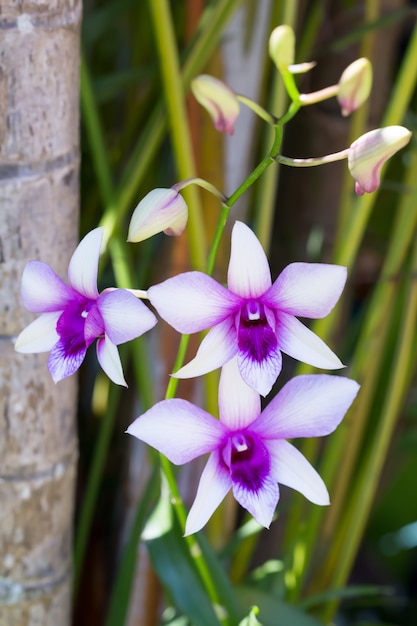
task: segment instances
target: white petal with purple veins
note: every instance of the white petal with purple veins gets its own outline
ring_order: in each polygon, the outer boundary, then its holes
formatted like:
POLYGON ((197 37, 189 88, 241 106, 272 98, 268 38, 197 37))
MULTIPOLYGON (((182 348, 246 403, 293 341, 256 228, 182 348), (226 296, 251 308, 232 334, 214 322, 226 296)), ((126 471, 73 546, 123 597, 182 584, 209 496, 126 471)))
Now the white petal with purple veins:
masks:
POLYGON ((191 361, 176 372, 171 375, 177 378, 190 378, 202 375, 214 370, 222 366, 235 356, 237 350, 236 333, 233 320, 227 319, 215 326, 210 330, 201 343, 196 355, 191 361))
POLYGON ((56 383, 74 374, 80 367, 85 357, 86 351, 86 347, 84 347, 79 344, 77 350, 68 352, 66 343, 61 338, 51 349, 48 360, 48 368, 55 383, 56 383))
POLYGON ((231 293, 212 278, 200 272, 187 272, 176 276, 150 288, 147 293, 152 304, 157 310, 161 317, 177 330, 182 333, 192 333, 207 329, 222 321, 234 311, 238 309, 241 301, 239 297, 231 293))
POLYGON ((327 316, 337 302, 343 290, 347 276, 347 271, 345 267, 336 265, 308 263, 292 263, 283 270, 262 300, 268 305, 293 315, 310 318, 321 318, 327 316))
POLYGON ((229 473, 220 462, 218 452, 214 451, 210 456, 201 476, 196 496, 187 518, 185 530, 185 536, 199 531, 207 522, 216 509, 222 501, 231 487, 232 483, 229 473))
POLYGON ((255 298, 261 296, 271 285, 271 275, 268 260, 260 243, 253 231, 242 222, 237 221, 234 226, 232 231, 231 246, 231 252, 228 273, 228 288, 235 293, 244 298, 255 298))
POLYGON ((118 345, 138 337, 151 328, 158 322, 155 316, 144 303, 139 300, 131 293, 123 289, 116 289, 101 294, 97 302, 97 306, 101 314, 104 321, 106 333, 113 343, 118 345))
POLYGON ((271 390, 281 371, 282 363, 282 356, 278 349, 273 349, 265 358, 260 361, 253 359, 249 353, 238 351, 238 366, 243 380, 260 394, 265 397, 271 390))
POLYGON ((279 441, 269 441, 267 444, 270 451, 272 464, 271 471, 275 479, 281 484, 285 485, 301 493, 310 501, 319 505, 327 505, 330 503, 327 489, 322 479, 316 471, 302 454, 292 445, 286 441, 283 440, 279 441))
POLYGON ((49 351, 59 340, 59 336, 56 331, 57 322, 61 314, 61 310, 57 312, 44 313, 25 328, 18 336, 15 343, 15 350, 21 353, 36 353, 49 351))
POLYGON ((359 385, 351 379, 323 374, 297 376, 286 383, 276 396, 272 399, 259 418, 251 427, 261 437, 265 439, 284 439, 291 438, 324 436, 334 431, 341 421, 355 398, 359 389, 359 385))
POLYGON ((21 290, 21 297, 23 305, 31 312, 39 313, 43 313, 55 311, 62 311, 69 302, 75 297, 72 289, 62 281, 60 277, 45 263, 37 261, 29 261, 25 267, 22 275, 21 290))
POLYGON ((122 366, 119 353, 116 345, 111 342, 109 338, 106 336, 97 340, 97 358, 103 370, 110 379, 116 384, 128 387, 124 378, 122 366))
POLYGON ((231 430, 237 430, 245 427, 256 419, 260 413, 261 407, 260 398, 258 393, 244 382, 239 371, 236 358, 234 358, 224 365, 222 369, 219 386, 219 406, 220 420, 231 430))
POLYGON ((243 485, 237 482, 233 482, 233 494, 236 499, 256 520, 262 526, 269 528, 272 521, 273 515, 279 499, 279 489, 276 480, 270 477, 265 477, 262 487, 255 491, 249 490, 243 485))
POLYGON ((159 402, 132 423, 126 432, 149 444, 164 454, 172 462, 176 464, 182 464, 213 450, 218 446, 225 434, 225 428, 220 422, 203 410, 185 400, 179 399, 170 399, 159 402))
POLYGON ((98 298, 97 281, 98 265, 103 234, 103 228, 99 227, 89 232, 82 240, 74 252, 70 261, 68 271, 68 277, 70 285, 81 294, 88 298, 93 300, 98 298))
POLYGON ((333 351, 316 335, 297 319, 291 315, 281 312, 280 311, 278 319, 277 329, 278 345, 281 350, 293 358, 322 369, 335 369, 344 368, 343 364, 333 351))

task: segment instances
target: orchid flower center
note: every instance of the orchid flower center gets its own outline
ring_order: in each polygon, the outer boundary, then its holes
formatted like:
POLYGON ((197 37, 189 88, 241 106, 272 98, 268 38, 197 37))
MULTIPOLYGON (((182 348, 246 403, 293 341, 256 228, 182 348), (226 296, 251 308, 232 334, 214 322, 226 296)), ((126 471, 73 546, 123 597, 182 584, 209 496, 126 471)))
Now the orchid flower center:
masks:
POLYGON ((246 488, 252 491, 257 491, 263 484, 265 477, 269 475, 270 465, 270 459, 269 454, 262 440, 256 434, 245 431, 231 433, 231 434, 222 450, 222 457, 224 462, 230 471, 231 476, 233 483, 239 483, 246 488))
POLYGON ((262 302, 255 299, 250 299, 245 302, 240 311, 240 316, 238 320, 238 342, 239 350, 249 355, 251 359, 260 362, 269 356, 271 352, 276 350, 277 344, 277 339, 274 330, 271 326, 273 319, 271 314, 267 312, 262 302))

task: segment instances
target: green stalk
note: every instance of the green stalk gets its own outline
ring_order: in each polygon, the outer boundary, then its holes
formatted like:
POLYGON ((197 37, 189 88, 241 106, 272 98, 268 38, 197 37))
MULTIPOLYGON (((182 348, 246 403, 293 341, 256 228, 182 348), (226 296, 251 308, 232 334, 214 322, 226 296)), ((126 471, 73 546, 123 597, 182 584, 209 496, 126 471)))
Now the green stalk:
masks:
POLYGON ((96 503, 102 475, 109 447, 114 425, 121 388, 118 386, 110 385, 110 381, 106 379, 106 384, 110 386, 109 397, 105 414, 103 417, 96 444, 90 469, 85 493, 75 534, 74 547, 74 560, 73 593, 75 599, 79 587, 86 548, 96 503))
MULTIPOLYGON (((411 362, 413 343, 417 321, 417 284, 415 277, 417 270, 417 246, 415 243, 408 283, 408 296, 406 304, 403 308, 403 318, 400 328, 396 351, 391 361, 392 366, 390 379, 378 426, 374 434, 374 438, 360 471, 352 495, 344 512, 343 521, 339 528, 334 544, 338 548, 332 554, 328 564, 332 571, 331 577, 333 585, 337 587, 344 585, 349 575, 373 502, 398 416, 407 391, 406 383, 409 378, 409 370, 415 365, 411 362)), ((329 620, 338 604, 333 602, 326 607, 325 618, 329 620)))
MULTIPOLYGON (((141 138, 138 142, 126 167, 116 194, 114 204, 107 204, 101 223, 108 237, 112 235, 118 222, 122 220, 134 203, 138 188, 143 181, 150 166, 165 135, 167 121, 162 100, 156 105, 152 115, 141 138)), ((241 0, 220 0, 216 5, 204 18, 204 28, 199 29, 199 34, 184 64, 181 83, 186 92, 193 77, 205 66, 217 45, 220 34, 238 4, 241 0)))
MULTIPOLYGON (((279 181, 280 166, 278 163, 270 168, 263 178, 262 185, 258 185, 255 194, 254 205, 259 207, 256 217, 255 224, 255 231, 265 251, 269 250, 271 241, 273 222, 275 210, 275 203, 276 193, 279 181)), ((272 112, 278 117, 282 116, 287 106, 288 100, 288 95, 281 77, 280 73, 274 69, 272 85, 269 95, 267 109, 272 112)), ((281 3, 275 4, 275 15, 272 16, 271 24, 286 24, 295 28, 299 2, 295 0, 293 2, 281 3)), ((272 128, 267 128, 262 142, 262 149, 265 150, 267 145, 269 145, 273 139, 273 132, 272 128)))
MULTIPOLYGON (((180 69, 180 65, 171 12, 167 0, 149 0, 149 5, 160 62, 163 86, 173 147, 179 178, 184 179, 196 177, 196 173, 190 132, 188 123, 180 69)), ((182 190, 189 209, 188 228, 191 262, 194 269, 203 270, 205 265, 205 258, 206 242, 202 210, 199 194, 196 187, 192 186, 182 190)))

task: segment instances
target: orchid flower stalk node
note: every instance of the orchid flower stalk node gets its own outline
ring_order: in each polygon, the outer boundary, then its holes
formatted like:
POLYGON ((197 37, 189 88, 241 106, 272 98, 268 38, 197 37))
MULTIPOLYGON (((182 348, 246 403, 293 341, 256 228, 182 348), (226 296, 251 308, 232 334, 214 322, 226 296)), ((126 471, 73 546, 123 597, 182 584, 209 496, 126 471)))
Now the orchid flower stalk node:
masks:
POLYGON ((338 86, 337 98, 342 110, 342 115, 347 116, 361 106, 368 98, 370 94, 372 85, 372 67, 371 63, 368 59, 363 57, 356 60, 347 67, 342 74, 339 81, 338 86))
POLYGON ((346 267, 314 263, 293 263, 287 266, 273 283, 266 255, 257 237, 244 223, 237 221, 233 227, 231 253, 228 271, 228 289, 202 272, 188 272, 175 276, 149 288, 147 296, 162 318, 178 331, 187 334, 209 329, 194 359, 172 375, 179 378, 196 377, 218 368, 236 356, 240 373, 246 383, 264 396, 269 393, 281 370, 283 352, 296 359, 324 369, 338 369, 344 365, 324 342, 298 320, 296 316, 315 319, 327 316, 341 295, 347 276, 346 267))
POLYGON ((218 78, 208 75, 200 75, 191 82, 191 89, 196 99, 207 111, 211 117, 215 127, 218 131, 227 133, 232 135, 234 131, 234 126, 240 110, 239 102, 233 90, 218 78))
POLYGON ((99 294, 97 287, 98 264, 104 228, 99 227, 88 233, 76 248, 69 263, 67 284, 45 263, 31 260, 26 266, 22 275, 21 300, 29 311, 42 314, 22 331, 16 340, 15 348, 18 352, 27 353, 49 352, 48 368, 55 383, 76 372, 83 361, 88 348, 97 338, 97 355, 100 365, 111 380, 117 384, 126 385, 117 346, 138 337, 153 327, 158 322, 153 313, 131 293, 124 289, 108 289, 99 294))
POLYGON ((178 236, 182 234, 186 226, 188 218, 188 208, 186 203, 182 196, 177 190, 170 188, 157 188, 150 191, 139 203, 136 207, 132 215, 128 231, 128 242, 136 243, 145 240, 158 233, 163 232, 168 235, 173 236, 178 236))
POLYGON ((351 174, 355 181, 355 190, 358 195, 374 192, 380 186, 380 177, 381 169, 385 162, 398 151, 409 143, 412 133, 404 127, 400 126, 387 126, 389 127, 375 129, 366 133, 354 141, 349 149, 348 156, 348 166, 351 174))
POLYGON ((157 449, 173 463, 181 465, 209 452, 209 458, 201 476, 196 497, 186 520, 185 535, 197 532, 204 526, 231 488, 238 502, 265 528, 270 526, 279 498, 279 483, 297 490, 313 503, 320 505, 329 505, 329 495, 323 480, 302 454, 287 439, 328 435, 337 427, 357 394, 359 386, 355 381, 342 377, 326 375, 306 375, 293 378, 283 387, 262 412, 259 394, 242 380, 238 368, 237 359, 232 359, 222 370, 219 388, 219 405, 220 421, 187 400, 177 399, 163 400, 155 405, 131 424, 127 432, 157 449))

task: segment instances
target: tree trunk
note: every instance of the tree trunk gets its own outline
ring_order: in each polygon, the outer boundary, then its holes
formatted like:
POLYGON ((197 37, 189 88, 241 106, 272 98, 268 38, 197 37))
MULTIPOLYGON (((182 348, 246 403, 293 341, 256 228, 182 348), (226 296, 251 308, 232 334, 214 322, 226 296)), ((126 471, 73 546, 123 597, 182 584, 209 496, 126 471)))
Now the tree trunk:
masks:
POLYGON ((78 101, 79 31, 81 16, 81 0, 6 0, 0 4, 0 303, 2 312, 0 318, 0 626, 64 626, 70 622, 71 590, 71 548, 75 473, 77 455, 75 420, 76 398, 76 381, 74 377, 54 385, 47 369, 47 355, 25 355, 14 352, 14 337, 35 317, 23 309, 19 296, 20 279, 26 261, 37 258, 49 264, 64 278, 70 256, 78 241, 79 108, 78 101))

